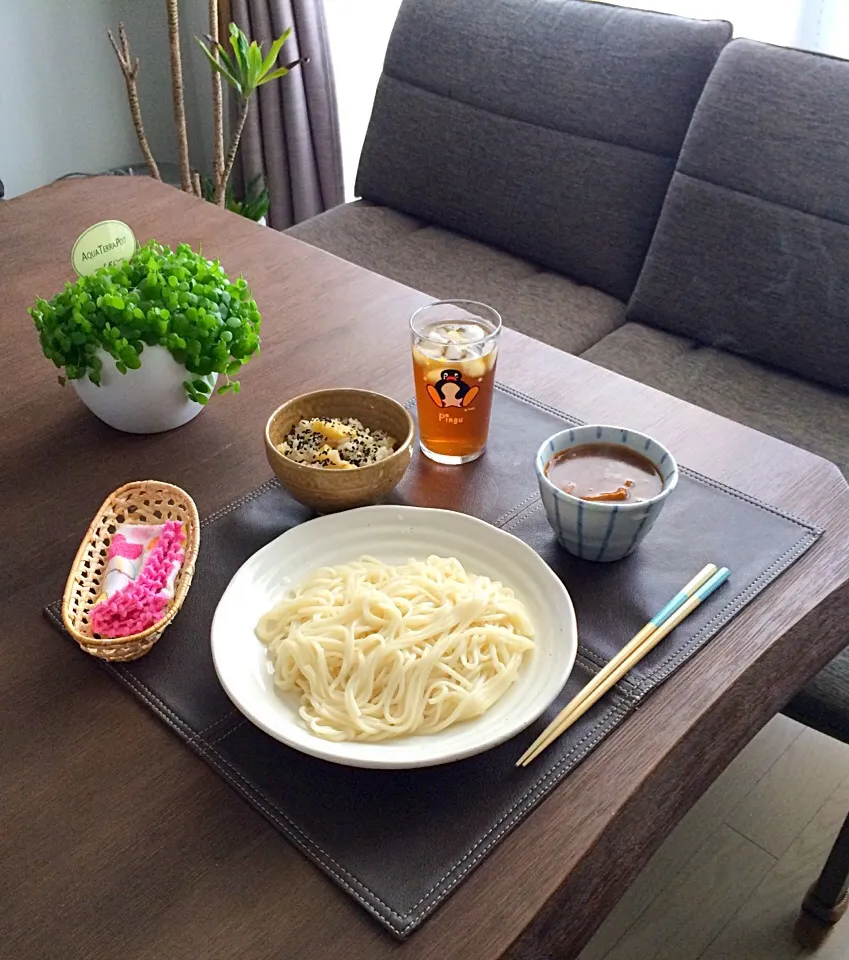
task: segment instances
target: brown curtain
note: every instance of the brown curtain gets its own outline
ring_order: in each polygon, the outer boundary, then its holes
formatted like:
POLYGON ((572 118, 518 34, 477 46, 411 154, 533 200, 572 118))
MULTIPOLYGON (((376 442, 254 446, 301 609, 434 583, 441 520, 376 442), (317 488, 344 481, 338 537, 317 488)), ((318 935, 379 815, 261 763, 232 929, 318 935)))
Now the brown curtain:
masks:
POLYGON ((323 0, 231 0, 231 18, 252 39, 267 46, 291 25, 294 34, 283 47, 278 62, 284 64, 303 56, 309 57, 309 63, 298 67, 285 77, 261 86, 252 101, 240 147, 240 181, 248 183, 261 174, 269 190, 270 202, 269 225, 281 231, 344 201, 341 148, 335 87, 324 11, 323 0))

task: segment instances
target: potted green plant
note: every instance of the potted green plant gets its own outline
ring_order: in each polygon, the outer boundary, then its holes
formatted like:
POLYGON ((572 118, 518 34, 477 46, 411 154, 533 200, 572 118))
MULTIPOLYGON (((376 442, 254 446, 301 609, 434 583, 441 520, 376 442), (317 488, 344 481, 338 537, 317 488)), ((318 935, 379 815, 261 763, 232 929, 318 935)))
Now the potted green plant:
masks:
MULTIPOLYGON (((166 0, 173 104, 177 139, 181 189, 260 222, 269 208, 267 191, 255 183, 249 186, 243 199, 234 200, 230 181, 251 100, 259 86, 284 77, 296 68, 309 63, 309 58, 301 57, 284 65, 277 64, 283 46, 292 35, 291 27, 272 42, 267 55, 260 44, 250 40, 235 23, 230 23, 227 32, 228 51, 220 39, 219 0, 209 0, 209 32, 205 42, 195 37, 211 68, 212 74, 213 153, 211 175, 207 180, 190 165, 181 54, 178 0, 166 0), (237 107, 226 153, 223 97, 223 80, 236 92, 237 107)), ((124 78, 134 129, 150 175, 153 179, 163 179, 145 134, 138 88, 140 60, 132 55, 124 23, 118 26, 118 37, 107 31, 124 78)))
POLYGON ((61 369, 60 384, 70 380, 81 400, 101 419, 117 429, 134 433, 154 433, 178 427, 195 417, 209 401, 219 377, 226 381, 217 387, 217 393, 239 392, 238 370, 259 350, 261 317, 243 277, 231 282, 218 261, 210 261, 183 243, 173 250, 152 240, 140 248, 130 260, 104 266, 91 275, 80 277, 50 300, 38 299, 31 312, 45 356, 61 369))
MULTIPOLYGON (((262 181, 262 177, 258 176, 245 187, 241 199, 236 198, 232 184, 227 185, 225 193, 225 208, 233 212, 262 225, 266 225, 266 219, 269 211, 270 201, 268 190, 262 181)), ((210 202, 214 202, 215 183, 209 178, 203 177, 202 182, 202 190, 203 198, 210 202)))

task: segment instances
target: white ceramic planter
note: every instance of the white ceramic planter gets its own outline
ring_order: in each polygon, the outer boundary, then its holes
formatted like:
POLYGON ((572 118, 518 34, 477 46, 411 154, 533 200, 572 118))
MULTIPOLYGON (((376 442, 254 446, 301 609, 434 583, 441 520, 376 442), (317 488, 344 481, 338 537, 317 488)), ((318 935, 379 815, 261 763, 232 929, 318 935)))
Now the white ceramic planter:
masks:
MULTIPOLYGON (((188 398, 183 385, 183 381, 194 378, 182 365, 176 362, 166 348, 158 346, 145 347, 141 355, 142 365, 138 370, 129 370, 123 375, 116 368, 114 359, 102 350, 98 353, 102 362, 101 386, 95 386, 87 378, 71 381, 82 402, 99 418, 116 429, 132 433, 142 434, 163 432, 184 425, 205 408, 188 398)), ((217 379, 216 375, 210 378, 213 386, 217 379)))

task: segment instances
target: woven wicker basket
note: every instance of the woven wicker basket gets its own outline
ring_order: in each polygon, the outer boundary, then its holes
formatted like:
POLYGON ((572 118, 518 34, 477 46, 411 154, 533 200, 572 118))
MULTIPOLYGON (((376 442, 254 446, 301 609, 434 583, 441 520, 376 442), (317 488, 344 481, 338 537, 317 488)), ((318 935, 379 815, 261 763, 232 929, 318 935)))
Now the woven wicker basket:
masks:
POLYGON ((196 507, 192 499, 182 489, 167 483, 149 480, 126 484, 112 493, 103 504, 91 524, 80 546, 67 582, 62 603, 62 617, 65 628, 86 652, 109 661, 127 661, 137 659, 149 651, 179 610, 191 583, 199 546, 200 526, 196 507), (118 524, 128 521, 154 524, 174 520, 183 522, 186 541, 184 545, 185 558, 176 578, 174 596, 161 620, 141 633, 115 639, 104 639, 92 633, 89 614, 100 592, 107 559, 107 551, 118 524))

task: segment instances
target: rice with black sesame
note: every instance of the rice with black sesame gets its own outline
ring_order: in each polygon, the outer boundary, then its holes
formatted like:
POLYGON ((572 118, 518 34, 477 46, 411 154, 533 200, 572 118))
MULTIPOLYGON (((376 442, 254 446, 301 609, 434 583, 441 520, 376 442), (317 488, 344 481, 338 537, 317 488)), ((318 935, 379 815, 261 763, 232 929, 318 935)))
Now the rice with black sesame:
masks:
POLYGON ((333 419, 317 419, 301 420, 292 429, 277 449, 291 460, 307 465, 331 469, 350 469, 375 463, 386 458, 394 452, 396 441, 383 430, 370 430, 355 418, 333 419))

